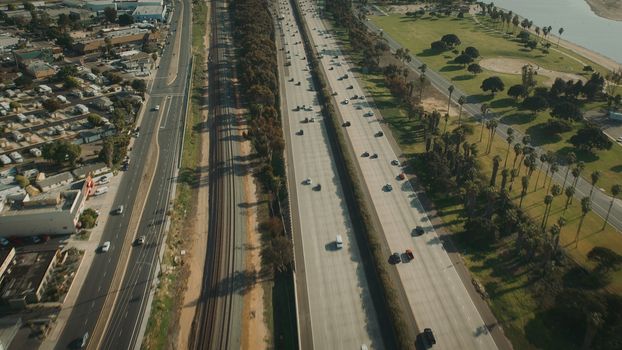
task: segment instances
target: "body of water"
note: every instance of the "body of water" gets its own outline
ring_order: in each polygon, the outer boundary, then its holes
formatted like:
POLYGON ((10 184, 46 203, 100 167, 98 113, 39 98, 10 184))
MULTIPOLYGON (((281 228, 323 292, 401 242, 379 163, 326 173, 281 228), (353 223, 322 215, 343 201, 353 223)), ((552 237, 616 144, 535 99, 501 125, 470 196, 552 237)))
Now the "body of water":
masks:
MULTIPOLYGON (((552 26, 552 34, 557 35, 560 27, 564 28, 562 38, 608 57, 622 64, 622 21, 616 21, 603 18, 593 13, 585 0, 493 0, 496 6, 512 11, 520 16, 527 18, 533 22, 535 27, 552 26)), ((491 2, 484 0, 485 4, 491 2)))

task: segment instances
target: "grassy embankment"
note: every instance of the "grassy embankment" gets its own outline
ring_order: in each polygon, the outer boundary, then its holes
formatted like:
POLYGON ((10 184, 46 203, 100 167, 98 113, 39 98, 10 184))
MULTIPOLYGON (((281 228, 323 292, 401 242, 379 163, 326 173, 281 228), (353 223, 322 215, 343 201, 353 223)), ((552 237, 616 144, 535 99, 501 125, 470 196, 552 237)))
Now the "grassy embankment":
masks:
POLYGON ((179 316, 178 312, 182 302, 180 296, 183 290, 188 273, 187 266, 179 264, 175 259, 178 255, 180 250, 187 248, 183 233, 185 218, 194 209, 195 197, 193 188, 196 184, 195 170, 197 165, 199 152, 200 138, 198 126, 201 120, 200 109, 202 97, 202 71, 205 48, 203 44, 207 11, 207 4, 202 1, 193 1, 192 48, 194 58, 190 107, 187 119, 182 161, 174 206, 170 213, 171 225, 162 262, 163 269, 159 277, 160 281, 158 288, 155 294, 142 348, 147 349, 161 349, 175 346, 176 337, 173 336, 177 327, 176 323, 179 316))
MULTIPOLYGON (((465 263, 473 274, 485 285, 491 297, 489 304, 503 325, 505 332, 516 348, 526 349, 533 348, 533 344, 546 348, 576 348, 576 344, 581 342, 577 335, 555 326, 555 320, 547 313, 540 312, 527 273, 514 264, 513 258, 508 253, 512 248, 512 242, 504 242, 492 249, 484 249, 470 245, 469 240, 462 237, 464 219, 461 215, 462 203, 458 197, 431 196, 444 223, 445 228, 454 233, 454 240, 462 251, 465 263)), ((424 151, 422 124, 417 120, 408 120, 405 111, 387 89, 382 74, 366 74, 359 77, 390 127, 402 150, 407 155, 413 155, 424 151)), ((586 254, 595 246, 606 246, 622 254, 622 238, 616 230, 608 225, 602 232, 603 219, 592 213, 587 215, 583 227, 578 248, 575 248, 574 239, 581 211, 576 198, 563 216, 569 221, 562 230, 561 244, 575 261, 589 269, 595 266, 587 260, 586 254)), ((522 206, 536 222, 540 222, 544 208, 543 199, 546 191, 542 187, 545 176, 537 171, 533 174, 529 192, 525 198, 522 206), (535 179, 540 176, 538 189, 534 191, 535 179)), ((491 153, 478 155, 484 177, 491 177, 492 159, 496 154, 505 157, 507 144, 503 139, 495 136, 491 153)), ((562 195, 554 200, 548 225, 554 223, 563 212, 566 197, 562 195)), ((618 271, 612 274, 608 290, 618 294, 622 294, 622 273, 618 271)), ((469 137, 469 142, 479 143, 479 125, 474 121, 468 121, 475 125, 475 134, 469 137)), ((518 204, 520 192, 520 178, 515 182, 512 196, 518 204)), ((486 130, 479 149, 483 150, 488 139, 486 130)), ((355 53, 350 52, 353 61, 358 62, 360 57, 355 53)), ((436 40, 443 34, 429 34, 436 40)), ((433 63, 427 63, 431 68, 441 70, 433 63)), ((513 161, 513 154, 511 150, 509 162, 513 161)), ((464 38, 459 30, 453 32, 464 38)), ((443 25, 436 30, 443 33, 443 25)), ((456 85, 462 87, 458 78, 456 85)), ((345 34, 341 32, 341 38, 346 38, 345 34)), ((481 76, 477 78, 478 83, 482 81, 481 76)), ((485 44, 487 48, 495 45, 485 44)), ((514 80, 520 82, 519 76, 514 80)), ((428 23, 421 21, 422 26, 428 23)), ((485 42, 480 42, 483 48, 485 42)), ((344 47, 348 47, 344 40, 344 47)))
MULTIPOLYGON (((468 14, 463 20, 452 17, 430 19, 428 16, 414 20, 401 15, 394 14, 389 16, 370 17, 372 21, 381 27, 388 34, 431 68, 453 81, 455 85, 477 100, 488 103, 503 123, 531 136, 532 144, 557 153, 561 158, 569 152, 574 151, 579 161, 584 161, 586 166, 582 176, 588 176, 594 170, 600 170, 602 175, 598 185, 608 191, 614 183, 622 183, 622 163, 620 159, 622 148, 618 143, 614 144, 611 150, 597 151, 593 154, 585 151, 576 151, 569 140, 584 123, 574 123, 573 130, 555 136, 545 131, 544 126, 549 117, 549 110, 534 114, 529 111, 517 109, 516 102, 505 93, 510 86, 521 83, 521 76, 517 74, 503 74, 487 70, 475 76, 453 62, 454 53, 450 52, 437 54, 430 50, 430 43, 440 39, 444 34, 453 33, 459 37, 462 43, 458 49, 463 49, 468 46, 476 47, 481 55, 480 59, 505 58, 526 60, 537 66, 547 69, 590 77, 582 71, 584 65, 591 65, 596 71, 606 75, 607 71, 599 65, 564 48, 553 46, 547 55, 538 48, 532 51, 525 50, 516 38, 502 33, 496 29, 487 17, 478 16, 481 26, 468 14), (480 89, 481 81, 493 75, 498 76, 504 81, 506 91, 498 93, 494 98, 480 89)), ((605 106, 604 102, 587 103, 582 108, 586 111, 599 111, 605 106)), ((551 78, 541 75, 536 78, 540 86, 551 78)))

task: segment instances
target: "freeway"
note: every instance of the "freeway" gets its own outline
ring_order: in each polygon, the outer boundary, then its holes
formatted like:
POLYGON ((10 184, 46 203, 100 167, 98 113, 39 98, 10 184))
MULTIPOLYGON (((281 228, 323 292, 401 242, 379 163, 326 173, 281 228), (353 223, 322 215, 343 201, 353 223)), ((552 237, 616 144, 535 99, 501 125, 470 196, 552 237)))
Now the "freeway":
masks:
POLYGON ((150 99, 140 126, 142 137, 135 140, 132 153, 132 165, 123 177, 114 201, 115 206, 124 205, 126 209, 122 215, 112 216, 106 223, 101 241, 112 241, 110 252, 98 254, 94 259, 70 317, 57 344, 59 349, 69 346, 86 332, 91 333, 88 348, 125 349, 140 348, 142 327, 145 323, 154 277, 158 268, 158 258, 166 230, 166 215, 174 185, 179 157, 187 90, 188 68, 190 60, 190 43, 191 1, 185 0, 174 13, 172 23, 183 31, 183 35, 173 37, 169 46, 164 50, 160 62, 160 67, 150 88, 150 99), (127 229, 135 226, 138 221, 138 235, 145 235, 147 239, 145 246, 133 248, 129 247, 137 231, 127 229), (149 182, 153 175, 153 181, 146 192, 138 193, 142 182, 149 182), (156 141, 157 156, 154 161, 147 156, 156 141), (150 160, 157 162, 154 173, 145 173, 150 160), (114 278, 122 282, 118 289, 110 290, 114 278), (179 53, 173 49, 176 40, 181 40, 179 53), (178 75, 171 86, 167 83, 171 75, 178 75), (162 107, 159 112, 151 111, 156 104, 162 107), (140 207, 142 202, 136 199, 147 198, 144 208, 140 207), (177 60, 178 66, 171 64, 177 60))
POLYGON ((240 145, 241 113, 238 107, 240 103, 237 91, 236 64, 229 10, 228 0, 211 0, 212 11, 208 70, 209 90, 210 167, 209 188, 209 223, 206 256, 202 288, 191 330, 190 342, 192 349, 239 349, 241 345, 243 294, 248 277, 245 272, 246 216, 244 207, 248 204, 243 185, 245 170, 242 161, 240 145))
POLYGON ((282 18, 277 25, 280 38, 277 42, 279 55, 281 106, 287 150, 288 189, 290 196, 294 237, 300 347, 304 349, 356 349, 366 345, 370 348, 379 349, 385 348, 381 328, 365 271, 357 238, 344 196, 335 158, 328 139, 326 122, 322 117, 301 36, 288 0, 281 0, 278 4, 278 13, 282 18), (336 235, 341 235, 344 248, 337 248, 336 235), (290 66, 283 66, 284 61, 290 62, 290 66))
MULTIPOLYGON (((452 100, 455 104, 460 97, 465 97, 467 102, 463 106, 463 111, 481 120, 483 116, 481 112, 481 104, 471 98, 463 91, 456 87, 452 95, 452 100)), ((611 197, 604 192, 603 189, 596 188, 592 195, 592 207, 593 211, 603 218, 607 215, 607 211, 611 202, 611 197)), ((453 83, 438 73, 428 68, 426 71, 426 76, 432 85, 448 97, 448 89, 453 83)), ((609 218, 609 223, 613 226, 620 232, 622 232, 622 201, 618 199, 614 201, 609 218)), ((382 33, 382 35, 392 50, 395 51, 402 46, 389 35, 371 21, 364 21, 365 25, 374 33, 382 33)), ((592 187, 591 183, 583 177, 580 177, 576 186, 575 197, 579 199, 588 196, 592 187)), ((563 185, 566 169, 562 162, 557 173, 553 174, 553 180, 557 183, 563 185)), ((507 130, 509 126, 503 123, 497 118, 499 124, 496 130, 497 135, 504 139, 507 138, 507 130)), ((408 64, 415 72, 424 63, 415 56, 411 55, 412 60, 408 64)), ((515 140, 521 140, 524 135, 514 128, 515 140)), ((486 117, 488 119, 496 117, 492 113, 488 113, 486 117)), ((535 147, 540 154, 544 151, 539 147, 535 147)))
POLYGON ((339 111, 344 121, 352 123, 346 130, 346 134, 356 154, 359 166, 364 175, 365 185, 382 226, 387 243, 391 250, 398 253, 403 263, 395 264, 407 297, 410 307, 420 329, 430 328, 435 332, 437 343, 433 348, 448 349, 497 349, 496 345, 456 270, 456 262, 451 260, 410 183, 397 177, 403 171, 397 161, 397 157, 386 137, 379 133, 384 130, 376 115, 372 113, 372 105, 365 97, 363 91, 354 77, 349 64, 343 57, 338 45, 317 14, 317 8, 309 2, 303 2, 302 6, 313 42, 317 46, 318 53, 324 54, 320 64, 328 78, 328 84, 340 106, 339 111), (411 249, 415 258, 409 261, 404 255, 405 249, 411 249), (416 226, 424 228, 424 234, 414 236, 413 231, 416 226), (364 153, 377 154, 377 158, 368 157, 364 153))

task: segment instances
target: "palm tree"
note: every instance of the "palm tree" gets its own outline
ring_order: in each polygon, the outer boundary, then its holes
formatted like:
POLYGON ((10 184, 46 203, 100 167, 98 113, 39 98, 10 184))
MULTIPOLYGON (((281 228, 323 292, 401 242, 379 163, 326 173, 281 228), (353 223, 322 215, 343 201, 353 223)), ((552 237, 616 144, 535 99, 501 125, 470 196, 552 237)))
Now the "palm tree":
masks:
POLYGON ((552 204, 554 199, 561 194, 561 187, 557 184, 556 184, 552 186, 551 191, 552 200, 548 207, 548 211, 545 211, 545 221, 543 227, 544 228, 546 227, 546 223, 547 223, 550 216, 550 213, 552 208, 552 204))
POLYGON ((459 115, 458 124, 460 127, 461 123, 461 115, 463 106, 466 101, 466 99, 464 96, 460 96, 458 100, 459 108, 459 115))
POLYGON ((418 67, 419 72, 420 70, 420 75, 421 75, 425 76, 427 69, 427 64, 423 63, 425 64, 422 64, 422 65, 418 67))
POLYGON ((611 192, 612 196, 605 220, 605 221, 603 225, 602 229, 603 231, 608 222, 608 218, 613 205, 615 200, 617 197, 622 191, 622 186, 616 184, 611 187, 611 192))
POLYGON ((524 198, 527 193, 527 191, 529 183, 529 177, 527 176, 523 176, 521 179, 522 190, 521 191, 521 196, 519 204, 519 208, 522 207, 522 203, 524 198))
POLYGON ((574 169, 573 168, 572 174, 574 178, 573 187, 576 187, 576 185, 578 181, 578 179, 581 173, 584 169, 585 168, 585 164, 583 161, 579 161, 574 169))
POLYGON ((505 169, 507 164, 507 160, 509 157, 509 153, 511 145, 514 140, 514 135, 513 137, 514 130, 510 127, 508 127, 507 132, 506 132, 508 136, 507 136, 506 140, 508 144, 506 151, 506 154, 503 168, 505 169))
POLYGON ((513 148, 514 148, 515 156, 513 162, 512 169, 516 168, 515 167, 516 162, 519 155, 522 154, 522 146, 520 143, 516 143, 513 148))
POLYGON ((599 180, 601 176, 601 175, 600 171, 596 170, 592 172, 591 177, 591 184, 592 184, 589 196, 591 198, 593 190, 596 184, 599 180))
POLYGON ((448 102, 447 113, 449 113, 450 109, 451 97, 455 89, 454 85, 450 85, 448 88, 449 95, 448 96, 448 102))
POLYGON ((487 123, 486 127, 489 129, 490 135, 488 142, 487 151, 487 153, 490 153, 492 145, 493 137, 495 132, 498 125, 498 123, 496 119, 490 119, 487 123))
POLYGON ((548 186, 547 192, 550 190, 551 186, 554 176, 554 175, 559 169, 557 163, 553 163, 550 168, 551 176, 549 183, 549 188, 548 186))
POLYGON ((445 133, 447 128, 449 117, 449 113, 447 113, 444 115, 444 119, 445 123, 444 125, 444 129, 443 133, 445 133))
POLYGON ((500 162, 501 162, 501 158, 499 155, 495 155, 493 159, 493 164, 492 175, 490 181, 490 186, 493 186, 493 188, 496 184, 496 179, 499 168, 500 162))
MULTIPOLYGON (((539 181, 540 174, 542 173, 542 168, 544 165, 544 164, 548 162, 548 157, 547 153, 542 153, 539 158, 540 160, 540 167, 536 180, 534 188, 534 191, 537 190, 539 181)), ((546 182, 546 177, 545 180, 546 182)))
POLYGON ((600 328, 601 328, 605 321, 601 313, 597 312, 590 312, 586 315, 587 319, 587 325, 584 338, 582 349, 590 349, 593 342, 595 336, 600 328))
POLYGON ((544 199, 545 209, 543 216, 543 221, 542 219, 541 227, 544 228, 546 224, 546 222, 548 218, 548 214, 549 208, 553 200, 553 196, 551 194, 547 194, 544 199))
POLYGON ((563 183, 562 187, 565 188, 566 181, 570 170, 571 170, 571 166, 577 161, 577 158, 574 152, 569 152, 566 157, 566 165, 567 169, 565 174, 563 183))
POLYGON ((582 213, 581 217, 576 234, 575 241, 575 248, 578 247, 578 240, 583 223, 586 216, 591 210, 591 201, 590 197, 585 197, 581 199, 581 207, 582 213))
POLYGON ((569 185, 570 186, 567 186, 565 190, 565 194, 567 198, 565 205, 565 207, 563 213, 565 214, 566 211, 575 193, 575 189, 574 187, 569 185))
POLYGON ((510 173, 509 169, 505 168, 504 168, 501 173, 502 178, 501 187, 501 191, 505 191, 505 187, 507 183, 507 180, 510 174, 510 173))
POLYGON ((426 81, 426 77, 425 74, 421 74, 419 78, 420 85, 419 90, 419 101, 423 100, 422 99, 422 96, 424 89, 426 81))
POLYGON ((518 170, 516 169, 512 169, 510 172, 510 180, 509 191, 512 191, 513 185, 513 183, 515 179, 518 175, 518 170))
POLYGON ((561 38, 562 33, 563 35, 564 29, 565 28, 560 27, 558 31, 559 35, 557 45, 557 47, 559 47, 559 43, 561 38))
MULTIPOLYGON (((483 134, 485 123, 486 117, 487 111, 488 113, 489 108, 488 104, 484 103, 481 106, 482 117, 481 118, 481 129, 480 138, 479 142, 481 142, 483 138, 483 134)), ((508 128, 508 131, 512 129, 510 128, 508 128)))

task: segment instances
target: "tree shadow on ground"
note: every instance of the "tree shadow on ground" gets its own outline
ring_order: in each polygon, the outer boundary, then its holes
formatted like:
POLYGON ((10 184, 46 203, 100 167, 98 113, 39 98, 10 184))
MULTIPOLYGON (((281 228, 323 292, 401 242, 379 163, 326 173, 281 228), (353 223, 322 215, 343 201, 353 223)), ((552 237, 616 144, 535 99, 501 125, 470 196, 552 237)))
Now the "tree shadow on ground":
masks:
POLYGON ((578 327, 571 322, 567 322, 566 317, 559 312, 553 309, 548 310, 536 313, 534 317, 525 324, 524 331, 527 339, 535 348, 546 349, 562 349, 567 350, 578 349, 577 344, 582 344, 584 331, 584 327, 578 327))
POLYGON ((547 144, 553 144, 561 141, 561 135, 552 133, 547 129, 546 123, 540 123, 535 125, 530 126, 526 131, 531 138, 531 144, 536 147, 541 146, 547 144))
POLYGON ((442 72, 449 72, 462 70, 463 68, 461 65, 449 64, 440 69, 439 71, 442 72))
POLYGON ((490 103, 490 107, 495 108, 506 108, 515 106, 515 100, 511 98, 500 98, 502 99, 495 100, 491 102, 490 103))
POLYGON ((622 165, 617 165, 610 168, 610 170, 614 172, 618 173, 622 172, 622 165))
POLYGON ((520 125, 527 124, 534 121, 533 120, 537 117, 535 115, 531 113, 518 112, 514 113, 508 114, 501 118, 501 122, 508 125, 520 125))
POLYGON ((562 278, 564 287, 569 288, 574 288, 590 290, 596 290, 600 289, 604 287, 609 283, 605 275, 594 273, 590 273, 584 269, 577 266, 567 271, 562 278))
POLYGON ((578 149, 572 146, 565 146, 557 151, 556 153, 558 157, 563 157, 565 158, 568 153, 573 152, 576 154, 578 160, 587 163, 595 162, 601 158, 597 154, 587 151, 578 149))
POLYGON ((494 96, 490 94, 486 94, 482 93, 483 94, 476 94, 467 96, 467 103, 482 103, 486 102, 487 103, 494 99, 494 96))
POLYGON ((416 54, 417 57, 429 57, 439 55, 441 52, 435 50, 429 49, 425 49, 419 53, 416 54))
POLYGON ((475 76, 470 74, 463 74, 465 75, 454 76, 456 77, 451 78, 451 80, 456 81, 461 81, 470 80, 474 79, 475 76))

